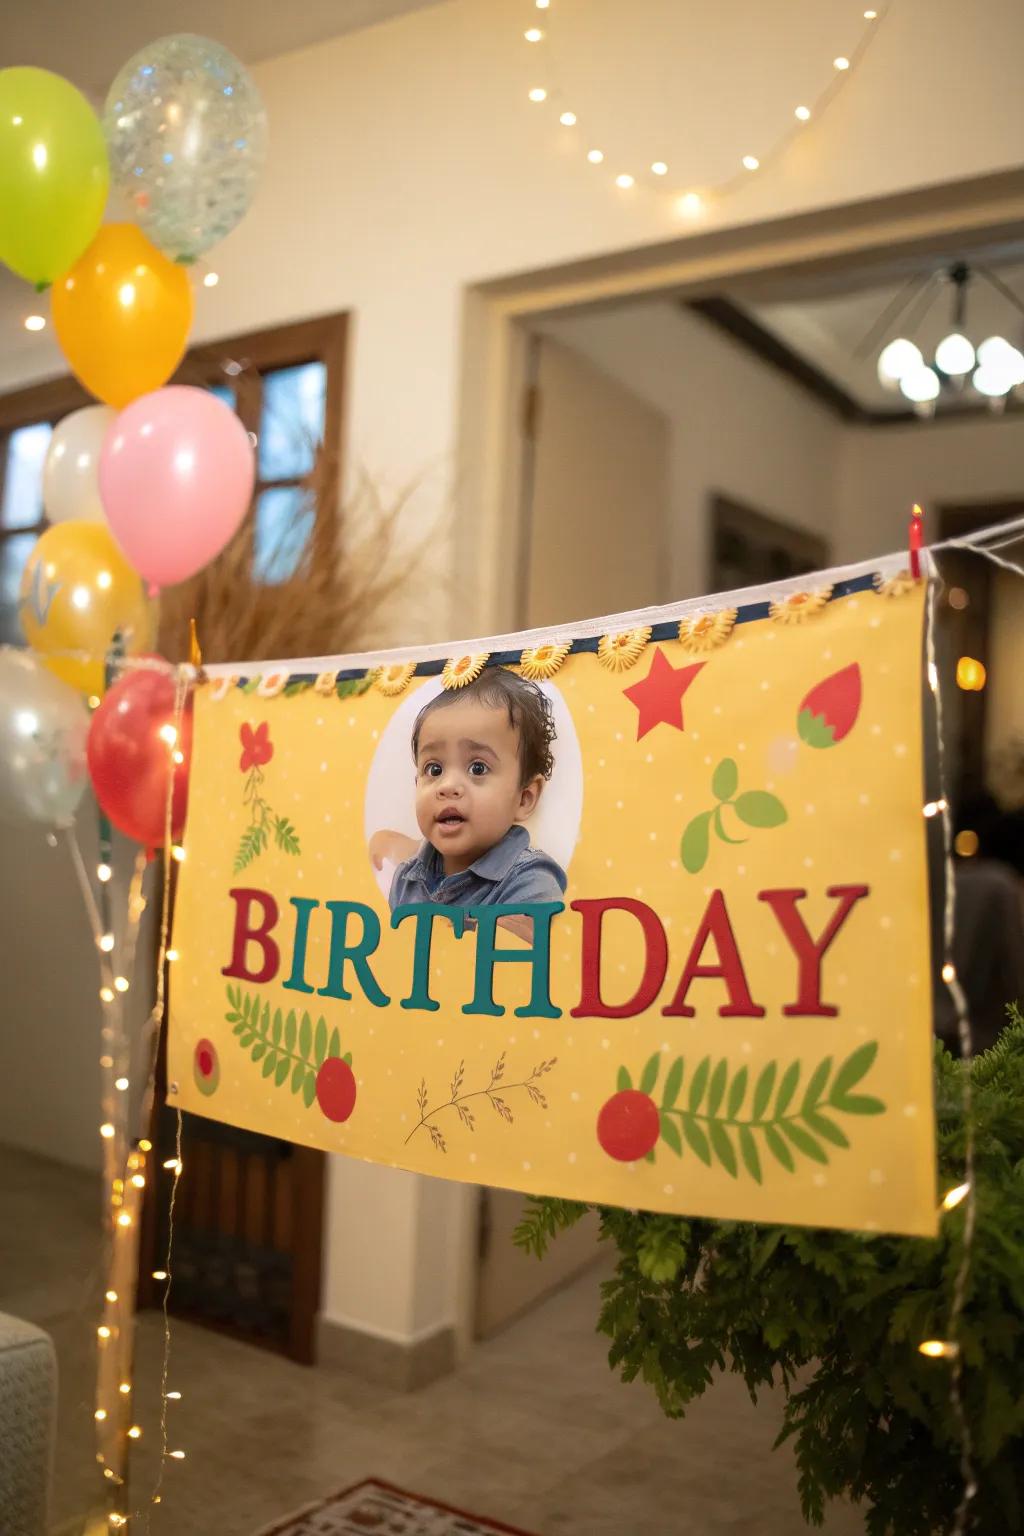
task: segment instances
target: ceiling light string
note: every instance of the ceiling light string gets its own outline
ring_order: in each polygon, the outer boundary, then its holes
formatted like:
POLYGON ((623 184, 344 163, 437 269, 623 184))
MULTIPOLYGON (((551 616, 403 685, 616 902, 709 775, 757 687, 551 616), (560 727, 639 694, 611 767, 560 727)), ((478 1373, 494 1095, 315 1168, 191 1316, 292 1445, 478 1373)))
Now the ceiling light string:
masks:
MULTIPOLYGON (((765 153, 743 155, 738 171, 710 189, 673 192, 679 211, 692 216, 703 210, 703 200, 710 192, 725 197, 748 181, 751 176, 782 156, 809 121, 820 117, 861 64, 874 37, 895 0, 886 0, 885 4, 861 12, 865 25, 853 52, 833 58, 833 74, 827 86, 816 95, 812 107, 802 103, 795 106, 789 126, 765 153)), ((521 33, 531 54, 535 56, 536 70, 527 96, 533 104, 554 107, 561 125, 570 129, 580 124, 574 103, 570 102, 556 81, 557 29, 551 30, 550 16, 558 10, 551 0, 533 0, 529 13, 533 19, 521 33)), ((652 191, 656 184, 648 179, 648 173, 660 181, 668 176, 671 168, 664 159, 653 159, 642 173, 636 167, 619 169, 614 176, 614 184, 624 192, 635 187, 652 191)), ((592 166, 604 164, 610 151, 592 125, 584 123, 579 126, 587 133, 585 160, 592 166)))

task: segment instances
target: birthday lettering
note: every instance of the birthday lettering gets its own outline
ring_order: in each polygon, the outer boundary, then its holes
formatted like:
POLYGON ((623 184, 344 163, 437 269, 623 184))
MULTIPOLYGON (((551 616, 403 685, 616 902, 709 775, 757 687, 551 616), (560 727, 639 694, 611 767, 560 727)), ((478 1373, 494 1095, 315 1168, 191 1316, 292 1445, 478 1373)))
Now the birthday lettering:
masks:
MULTIPOLYGON (((565 909, 563 903, 461 906, 417 903, 398 906, 391 915, 392 930, 410 921, 415 925, 409 993, 400 999, 401 1008, 432 1013, 441 1005, 430 994, 432 939, 439 919, 461 940, 472 922, 476 941, 473 996, 461 1009, 467 1015, 500 1016, 506 1011, 494 998, 495 968, 507 964, 527 965, 530 972, 530 1001, 514 1010, 517 1016, 557 1018, 562 1011, 551 1003, 549 980, 552 920, 565 909), (498 942, 502 917, 530 918, 533 938, 527 944, 498 942)), ((630 897, 575 900, 570 908, 581 916, 580 999, 570 1015, 580 1018, 627 1018, 654 1007, 663 994, 671 960, 664 924, 651 906, 630 897), (603 983, 604 919, 614 912, 634 923, 643 946, 643 961, 624 1001, 608 1002, 603 983)), ((382 944, 381 920, 373 908, 361 902, 291 897, 294 914, 290 971, 283 988, 349 1002, 357 994, 378 1009, 391 1002, 380 986, 370 961, 382 944), (327 974, 318 988, 307 977, 310 926, 322 910, 329 922, 327 974)), ((753 998, 736 933, 722 890, 713 891, 692 936, 679 978, 660 1012, 667 1017, 694 1017, 697 983, 702 1008, 714 1007, 720 1017, 764 1017, 766 1009, 753 998)), ((827 886, 825 896, 837 904, 818 935, 812 933, 798 907, 810 893, 800 888, 764 890, 757 897, 770 908, 795 962, 795 999, 781 1010, 786 1017, 836 1017, 839 1007, 823 1000, 822 963, 858 904, 870 894, 868 885, 852 884, 827 886)), ((249 887, 229 891, 235 907, 231 958, 221 974, 261 985, 274 979, 281 967, 281 942, 273 936, 281 917, 277 901, 270 893, 249 887)))

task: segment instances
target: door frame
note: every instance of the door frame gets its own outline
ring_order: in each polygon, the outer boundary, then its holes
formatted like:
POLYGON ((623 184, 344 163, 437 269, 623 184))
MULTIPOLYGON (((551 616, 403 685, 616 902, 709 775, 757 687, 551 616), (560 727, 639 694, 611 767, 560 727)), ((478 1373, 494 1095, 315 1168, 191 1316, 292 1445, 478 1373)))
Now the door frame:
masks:
POLYGON ((755 224, 714 230, 682 239, 481 284, 467 290, 463 300, 455 515, 460 634, 503 634, 521 629, 523 478, 521 436, 529 363, 530 321, 540 318, 647 299, 708 297, 725 283, 772 274, 818 275, 857 264, 882 268, 897 258, 932 254, 977 243, 1019 239, 1024 219, 1024 172, 1012 171, 755 224))

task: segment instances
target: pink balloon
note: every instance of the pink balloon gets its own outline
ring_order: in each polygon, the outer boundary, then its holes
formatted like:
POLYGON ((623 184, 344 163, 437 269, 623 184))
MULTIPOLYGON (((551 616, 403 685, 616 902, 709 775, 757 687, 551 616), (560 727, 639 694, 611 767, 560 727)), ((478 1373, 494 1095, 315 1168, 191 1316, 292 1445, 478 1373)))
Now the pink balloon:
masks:
POLYGON ((130 562, 144 579, 160 588, 181 582, 205 567, 229 542, 247 513, 254 485, 254 454, 247 432, 230 408, 208 391, 188 386, 169 386, 139 397, 120 412, 106 434, 100 455, 99 478, 101 497, 110 527, 130 562))

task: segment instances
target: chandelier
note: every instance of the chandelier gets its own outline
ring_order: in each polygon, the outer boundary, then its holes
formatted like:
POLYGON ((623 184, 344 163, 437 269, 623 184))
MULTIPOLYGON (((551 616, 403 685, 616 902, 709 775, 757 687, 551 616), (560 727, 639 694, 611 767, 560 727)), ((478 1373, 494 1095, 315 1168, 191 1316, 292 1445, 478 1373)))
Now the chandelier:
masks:
POLYGON ((937 345, 929 361, 910 335, 900 335, 884 344, 876 362, 879 381, 887 390, 901 392, 920 415, 932 415, 940 399, 971 390, 987 401, 992 410, 1002 411, 1011 393, 1024 387, 1024 353, 1003 335, 992 335, 976 344, 968 336, 967 313, 968 288, 973 278, 981 278, 1023 316, 1024 304, 995 274, 984 268, 970 269, 966 263, 957 263, 946 271, 913 280, 881 319, 882 332, 888 331, 916 297, 918 301, 913 329, 919 326, 936 293, 936 279, 945 278, 953 288, 952 328, 937 345))

